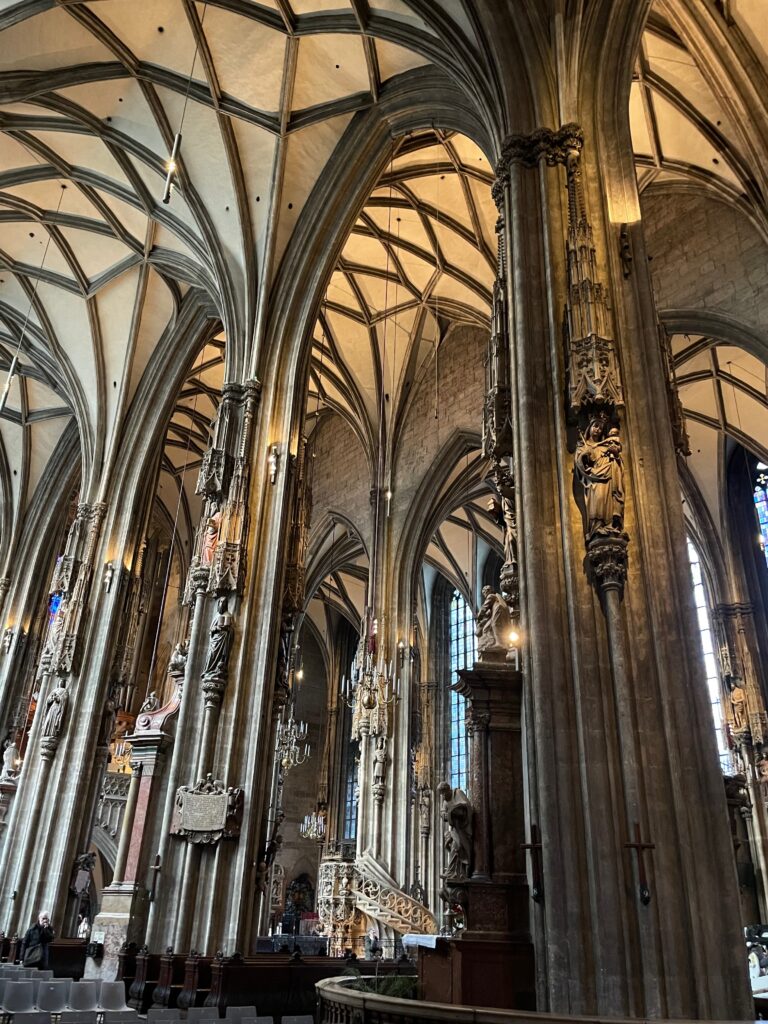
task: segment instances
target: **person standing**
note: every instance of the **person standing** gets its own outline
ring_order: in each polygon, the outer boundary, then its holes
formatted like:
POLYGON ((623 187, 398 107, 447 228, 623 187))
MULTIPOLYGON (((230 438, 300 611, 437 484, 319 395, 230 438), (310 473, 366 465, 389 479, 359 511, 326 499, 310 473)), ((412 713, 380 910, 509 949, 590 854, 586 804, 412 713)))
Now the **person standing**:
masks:
POLYGON ((25 967, 34 967, 45 970, 48 966, 48 948, 50 943, 54 938, 54 932, 50 923, 50 915, 46 912, 40 912, 37 921, 29 928, 24 937, 22 961, 25 967))

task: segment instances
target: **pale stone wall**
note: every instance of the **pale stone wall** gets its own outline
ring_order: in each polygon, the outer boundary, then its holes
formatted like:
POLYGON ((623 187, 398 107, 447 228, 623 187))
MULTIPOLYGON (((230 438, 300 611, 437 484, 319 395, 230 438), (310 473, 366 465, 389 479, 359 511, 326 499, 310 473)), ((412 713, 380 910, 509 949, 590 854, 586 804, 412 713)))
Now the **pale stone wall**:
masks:
POLYGON ((672 309, 697 309, 725 314, 760 332, 768 331, 768 246, 745 215, 721 202, 705 196, 653 193, 642 200, 643 220, 649 263, 657 305, 660 311, 672 309))
POLYGON ((372 484, 369 467, 361 444, 350 425, 338 414, 332 414, 322 419, 315 434, 312 524, 313 528, 321 523, 329 511, 336 511, 348 517, 358 529, 366 544, 370 544, 370 504, 369 495, 372 484))
MULTIPOLYGON (((438 353, 437 390, 435 386, 434 361, 430 363, 416 390, 406 414, 398 447, 392 512, 396 515, 406 513, 426 473, 432 470, 436 456, 457 429, 480 435, 485 387, 484 358, 488 335, 487 330, 469 325, 458 325, 449 332, 438 353), (435 416, 437 391, 437 416, 435 416)), ((449 473, 452 467, 444 466, 445 474, 449 473)))

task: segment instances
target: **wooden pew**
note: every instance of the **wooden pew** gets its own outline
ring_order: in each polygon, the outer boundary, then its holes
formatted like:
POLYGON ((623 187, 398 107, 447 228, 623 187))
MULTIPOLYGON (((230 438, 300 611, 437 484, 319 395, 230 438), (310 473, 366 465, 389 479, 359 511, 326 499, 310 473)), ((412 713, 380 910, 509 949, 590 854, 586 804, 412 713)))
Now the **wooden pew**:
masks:
POLYGON ((141 1014, 145 1014, 151 1005, 155 988, 158 982, 160 966, 160 954, 149 954, 146 947, 136 955, 135 964, 135 977, 128 991, 127 1004, 141 1014))
POLYGON ((211 982, 211 957, 205 957, 193 952, 185 961, 182 987, 177 999, 177 1008, 185 1010, 191 1007, 202 1006, 210 992, 211 982))
POLYGON ((54 973, 55 977, 65 977, 80 981, 85 969, 87 939, 71 938, 54 939, 49 945, 48 956, 48 966, 54 973))
POLYGON ((161 954, 158 980, 152 998, 152 1005, 161 1008, 174 1008, 177 1004, 177 999, 183 986, 186 956, 173 953, 172 949, 169 947, 165 954, 161 954))
POLYGON ((138 948, 135 943, 124 943, 119 950, 118 957, 117 980, 122 980, 126 988, 126 994, 130 991, 136 976, 136 957, 138 952, 138 948))
POLYGON ((281 1017, 288 1014, 314 1014, 316 1004, 315 983, 321 979, 341 975, 352 968, 364 976, 374 975, 378 972, 379 976, 394 974, 415 976, 415 970, 410 963, 359 961, 350 962, 334 958, 320 957, 302 957, 298 954, 265 953, 246 959, 239 956, 214 960, 211 965, 211 991, 203 1004, 224 1017, 227 1006, 240 1006, 255 1005, 258 1014, 272 1016, 276 1024, 281 1017))

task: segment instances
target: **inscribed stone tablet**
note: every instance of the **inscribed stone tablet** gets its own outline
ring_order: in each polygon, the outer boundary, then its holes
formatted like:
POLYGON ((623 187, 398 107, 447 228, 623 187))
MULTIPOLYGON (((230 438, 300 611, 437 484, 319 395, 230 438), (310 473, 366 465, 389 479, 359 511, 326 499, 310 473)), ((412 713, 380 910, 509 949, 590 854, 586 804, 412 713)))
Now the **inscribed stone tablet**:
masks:
POLYGON ((181 827, 192 832, 213 832, 223 830, 225 822, 228 804, 228 797, 226 793, 198 793, 188 792, 184 794, 181 812, 181 827))

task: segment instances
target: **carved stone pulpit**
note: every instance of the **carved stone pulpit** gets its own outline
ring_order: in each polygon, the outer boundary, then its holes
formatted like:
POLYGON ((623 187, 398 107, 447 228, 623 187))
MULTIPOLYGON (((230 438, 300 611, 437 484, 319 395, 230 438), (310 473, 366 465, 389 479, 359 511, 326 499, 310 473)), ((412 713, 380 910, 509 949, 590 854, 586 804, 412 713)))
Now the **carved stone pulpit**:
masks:
POLYGON ((526 873, 525 832, 521 720, 522 676, 503 655, 484 654, 472 669, 460 670, 460 679, 451 687, 467 699, 466 723, 469 740, 469 796, 475 811, 473 869, 467 885, 466 928, 463 936, 498 940, 529 941, 529 896, 526 873))

